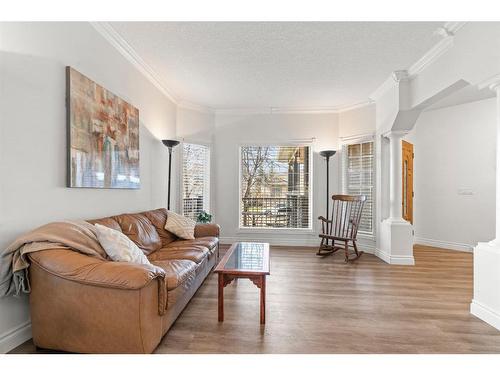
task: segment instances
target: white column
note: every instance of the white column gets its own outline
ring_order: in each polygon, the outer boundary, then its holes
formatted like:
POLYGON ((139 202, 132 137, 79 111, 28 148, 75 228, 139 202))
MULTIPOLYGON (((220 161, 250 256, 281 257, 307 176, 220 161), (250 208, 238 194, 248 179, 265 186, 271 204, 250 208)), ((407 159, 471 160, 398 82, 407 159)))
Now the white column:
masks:
POLYGON ((500 224, 500 77, 489 87, 496 92, 496 113, 497 135, 496 150, 496 230, 495 239, 489 242, 480 242, 474 249, 474 258, 473 262, 474 272, 474 296, 470 308, 471 313, 496 328, 500 330, 500 224))
POLYGON ((401 140, 405 133, 392 131, 386 135, 390 143, 390 166, 389 197, 390 201, 389 214, 389 218, 394 221, 399 221, 403 220, 403 212, 402 208, 403 198, 403 181, 402 169, 403 152, 401 140))
POLYGON ((379 241, 380 246, 376 251, 376 255, 385 261, 391 264, 410 265, 414 265, 413 248, 413 240, 412 225, 402 218, 402 139, 408 131, 396 131, 385 132, 384 136, 389 140, 389 204, 389 217, 382 222, 379 229, 380 230, 379 241))
POLYGON ((497 82, 489 87, 496 92, 496 130, 496 135, 497 139, 496 144, 496 234, 494 242, 500 245, 500 82, 497 82))
POLYGON ((402 214, 402 139, 407 132, 402 131, 392 131, 384 135, 390 140, 390 215, 389 219, 393 221, 403 221, 402 214))

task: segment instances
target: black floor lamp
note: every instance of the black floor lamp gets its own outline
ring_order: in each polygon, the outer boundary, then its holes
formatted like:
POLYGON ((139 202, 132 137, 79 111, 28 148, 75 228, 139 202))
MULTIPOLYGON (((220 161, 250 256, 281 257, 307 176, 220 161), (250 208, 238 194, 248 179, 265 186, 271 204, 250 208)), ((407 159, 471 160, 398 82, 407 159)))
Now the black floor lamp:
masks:
POLYGON ((321 156, 325 157, 326 161, 326 195, 327 199, 326 204, 326 215, 325 217, 328 221, 329 211, 329 202, 330 198, 329 193, 329 160, 331 156, 335 155, 336 151, 332 150, 324 150, 326 151, 321 151, 320 154, 321 156))
POLYGON ((169 157, 168 178, 168 192, 167 209, 170 210, 170 196, 171 188, 170 190, 171 184, 171 170, 172 156, 172 152, 173 148, 179 144, 180 142, 176 140, 162 140, 163 144, 168 147, 169 153, 169 157))

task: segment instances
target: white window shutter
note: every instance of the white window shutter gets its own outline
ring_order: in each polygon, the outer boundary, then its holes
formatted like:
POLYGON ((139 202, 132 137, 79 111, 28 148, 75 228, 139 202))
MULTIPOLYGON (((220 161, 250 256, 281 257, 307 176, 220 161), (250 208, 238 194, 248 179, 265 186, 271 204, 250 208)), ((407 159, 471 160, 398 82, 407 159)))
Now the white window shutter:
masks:
POLYGON ((189 143, 183 143, 183 157, 182 174, 183 178, 182 185, 182 214, 196 221, 198 214, 202 211, 209 211, 210 198, 210 148, 204 145, 189 143))
POLYGON ((343 145, 342 150, 342 161, 343 179, 342 184, 344 193, 350 195, 364 195, 368 198, 365 203, 361 219, 359 233, 373 234, 374 210, 374 187, 375 183, 374 178, 375 174, 374 153, 374 141, 365 142, 343 145))

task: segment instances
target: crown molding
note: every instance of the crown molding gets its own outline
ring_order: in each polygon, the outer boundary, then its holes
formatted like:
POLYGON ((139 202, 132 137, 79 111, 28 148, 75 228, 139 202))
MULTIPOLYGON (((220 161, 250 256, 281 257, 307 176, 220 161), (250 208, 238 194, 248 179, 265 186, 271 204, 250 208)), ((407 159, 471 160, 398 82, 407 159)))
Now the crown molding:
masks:
POLYGON ((496 81, 498 82, 492 83, 489 87, 489 89, 496 92, 498 97, 499 94, 500 96, 500 82, 496 81))
POLYGON ((370 99, 365 101, 349 105, 326 107, 266 107, 232 108, 213 109, 214 112, 219 115, 234 115, 257 114, 337 114, 374 104, 373 100, 370 99))
POLYGON ((215 113, 219 115, 234 115, 257 114, 317 114, 338 113, 338 107, 251 107, 245 108, 229 108, 215 109, 215 113))
POLYGON ((178 98, 174 95, 170 91, 158 76, 154 70, 142 59, 131 45, 107 22, 89 22, 93 27, 119 52, 156 87, 170 100, 177 105, 179 102, 178 98))
POLYGON ((405 135, 409 133, 409 130, 391 130, 382 134, 382 137, 391 139, 392 138, 401 138, 405 136, 405 135))
POLYGON ((390 76, 371 94, 369 96, 370 99, 376 101, 386 92, 396 84, 402 81, 408 81, 413 79, 426 68, 436 61, 439 57, 453 46, 454 38, 458 30, 460 30, 467 22, 448 22, 442 27, 436 29, 435 34, 444 37, 423 56, 413 64, 406 70, 399 70, 392 72, 390 76))
POLYGON ((447 22, 443 27, 439 27, 434 33, 441 36, 443 38, 435 45, 423 56, 408 68, 408 74, 410 79, 414 78, 417 75, 437 60, 438 58, 452 47, 454 42, 454 38, 458 30, 460 30, 467 22, 447 22))
POLYGON ((308 113, 312 114, 331 113, 340 113, 352 110, 370 105, 374 103, 374 101, 370 99, 352 104, 336 106, 328 107, 272 107, 271 110, 272 113, 308 113))
POLYGON ((375 104, 375 102, 373 99, 369 98, 370 99, 351 105, 344 106, 339 108, 338 113, 342 113, 357 109, 375 104))
POLYGON ((409 67, 408 72, 410 77, 413 78, 420 73, 434 62, 448 50, 453 46, 454 37, 452 34, 451 36, 447 36, 442 39, 435 45, 423 56, 419 60, 409 67))
POLYGON ((493 91, 497 91, 500 90, 500 74, 497 74, 483 81, 478 84, 477 85, 478 89, 482 90, 483 89, 488 88, 493 91))
POLYGON ((145 77, 171 101, 179 107, 205 113, 214 113, 213 108, 208 107, 182 100, 172 93, 172 92, 153 69, 144 61, 130 44, 107 22, 89 22, 93 27, 145 77))
POLYGON ((234 115, 257 114, 271 114, 272 112, 270 107, 251 107, 247 108, 221 108, 215 109, 215 114, 218 115, 234 115))
POLYGON ((395 87, 397 84, 397 80, 395 79, 394 72, 379 86, 378 86, 376 90, 374 91, 369 95, 369 99, 374 102, 376 101, 384 94, 390 89, 395 87))
POLYGON ((467 22, 458 21, 455 21, 451 22, 446 22, 444 26, 448 31, 454 34, 460 30, 467 22))
POLYGON ((180 108, 187 109, 193 111, 201 112, 202 113, 213 114, 215 113, 215 109, 210 107, 200 105, 186 101, 182 100, 177 103, 177 106, 180 108))
POLYGON ((370 133, 365 133, 352 135, 341 137, 339 137, 342 143, 345 144, 346 144, 353 141, 358 141, 372 139, 376 136, 375 132, 368 132, 370 133))
POLYGON ((329 107, 330 106, 314 107, 296 107, 290 106, 292 107, 271 107, 270 110, 271 113, 294 114, 319 114, 338 113, 339 107, 335 106, 329 107))
POLYGON ((394 81, 398 83, 404 81, 408 81, 409 77, 408 71, 406 70, 395 70, 397 71, 393 71, 391 75, 394 81))

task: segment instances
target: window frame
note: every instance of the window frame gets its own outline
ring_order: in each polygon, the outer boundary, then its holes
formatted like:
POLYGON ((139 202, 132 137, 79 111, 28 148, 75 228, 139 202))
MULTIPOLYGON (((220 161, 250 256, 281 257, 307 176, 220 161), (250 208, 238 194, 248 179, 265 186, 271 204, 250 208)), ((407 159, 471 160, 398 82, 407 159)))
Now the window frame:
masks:
POLYGON ((213 174, 213 147, 212 143, 202 141, 187 139, 182 138, 179 146, 180 150, 180 155, 178 165, 179 170, 180 174, 179 183, 179 191, 178 195, 179 197, 179 201, 177 207, 177 211, 183 215, 184 203, 184 182, 185 178, 184 169, 184 144, 191 144, 203 146, 208 148, 208 161, 206 164, 208 171, 208 180, 206 181, 208 193, 206 197, 204 195, 204 207, 207 201, 207 207, 202 208, 204 210, 212 215, 212 223, 214 220, 215 216, 213 212, 211 212, 211 208, 216 206, 214 204, 212 184, 213 174))
POLYGON ((291 234, 299 232, 302 234, 307 233, 314 233, 313 212, 314 208, 313 196, 314 184, 313 186, 314 177, 314 164, 313 160, 314 158, 313 141, 302 141, 298 142, 290 141, 277 141, 275 142, 265 142, 241 143, 237 145, 238 149, 237 167, 238 169, 238 192, 237 196, 238 202, 238 206, 237 219, 238 221, 236 233, 282 233, 291 234), (267 146, 272 147, 309 147, 309 190, 308 194, 309 206, 309 228, 290 228, 268 227, 246 227, 241 225, 242 200, 241 196, 242 186, 242 170, 241 165, 242 147, 265 147, 267 146))
POLYGON ((366 232, 359 230, 357 236, 361 238, 374 239, 377 233, 376 222, 376 214, 377 210, 376 199, 377 176, 376 171, 377 166, 376 149, 375 134, 366 134, 357 136, 341 138, 341 160, 340 175, 342 193, 347 195, 347 185, 346 176, 347 172, 345 169, 347 165, 346 161, 347 155, 344 154, 344 145, 347 150, 347 146, 352 145, 370 142, 373 144, 373 168, 372 205, 372 232, 366 232))

